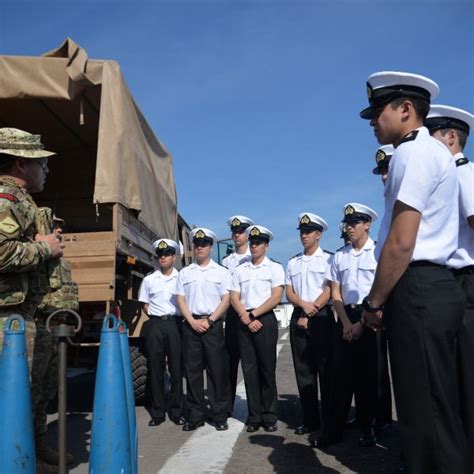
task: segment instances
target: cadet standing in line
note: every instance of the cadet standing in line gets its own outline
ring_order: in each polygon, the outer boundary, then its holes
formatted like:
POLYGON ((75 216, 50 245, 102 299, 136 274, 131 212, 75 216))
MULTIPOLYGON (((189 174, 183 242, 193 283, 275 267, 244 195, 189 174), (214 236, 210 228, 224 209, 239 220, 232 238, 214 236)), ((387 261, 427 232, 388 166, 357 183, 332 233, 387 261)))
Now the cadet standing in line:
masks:
POLYGON ((231 302, 240 318, 241 323, 239 337, 242 366, 247 396, 248 414, 246 425, 247 432, 256 432, 261 425, 268 432, 277 431, 276 347, 278 336, 278 323, 273 309, 281 302, 285 280, 283 267, 278 263, 266 257, 266 251, 273 236, 270 230, 260 225, 253 225, 246 230, 249 240, 251 259, 240 264, 235 270, 232 280, 231 302))
POLYGON ((335 253, 328 275, 331 285, 331 295, 334 309, 338 316, 334 347, 334 361, 332 369, 331 396, 331 413, 328 424, 314 445, 319 448, 324 448, 341 440, 347 417, 347 409, 354 393, 357 410, 357 418, 361 432, 360 447, 370 447, 375 445, 376 441, 373 430, 378 401, 378 360, 376 334, 372 331, 366 331, 360 321, 362 311, 361 304, 363 299, 369 292, 377 264, 374 254, 375 243, 369 236, 369 230, 373 221, 377 218, 377 214, 370 207, 357 203, 349 203, 344 206, 344 221, 350 243, 335 253))
POLYGON ((466 111, 452 107, 439 105, 432 105, 425 124, 431 135, 446 145, 451 152, 455 160, 459 185, 459 240, 458 247, 447 263, 457 281, 466 294, 467 302, 462 326, 457 340, 460 386, 460 400, 461 418, 468 441, 468 448, 471 458, 471 471, 474 470, 474 371, 473 367, 474 359, 474 168, 472 163, 464 156, 463 151, 470 131, 474 124, 474 116, 466 111))
MULTIPOLYGON (((63 246, 60 242, 60 230, 40 236, 37 222, 39 211, 30 194, 42 192, 48 171, 48 159, 56 154, 45 150, 40 137, 18 129, 10 128, 0 128, 0 287, 2 288, 0 296, 0 352, 3 347, 3 340, 6 318, 14 313, 20 314, 25 318, 26 330, 26 342, 30 372, 33 364, 35 330, 34 315, 45 294, 50 290, 49 280, 39 276, 46 273, 45 261, 62 256, 63 246)), ((37 465, 37 473, 57 472, 56 468, 38 460, 37 465)))
MULTIPOLYGON (((379 404, 377 411, 375 426, 376 426, 376 433, 390 426, 392 422, 392 404, 391 387, 388 363, 388 341, 385 330, 377 334, 379 355, 382 358, 379 368, 380 385, 379 387, 380 391, 379 404)), ((383 185, 385 185, 388 176, 390 160, 395 150, 393 145, 384 145, 378 148, 375 158, 376 166, 371 172, 375 175, 380 175, 383 185)))
POLYGON ((438 94, 439 88, 432 80, 415 74, 399 72, 379 72, 369 76, 367 86, 369 105, 360 115, 369 120, 379 144, 393 144, 395 151, 392 157, 385 190, 385 212, 380 229, 377 247, 378 265, 373 285, 363 304, 364 309, 363 318, 373 328, 382 328, 382 315, 388 333, 392 373, 402 442, 402 451, 410 473, 451 474, 463 474, 470 471, 467 444, 459 413, 459 395, 457 379, 456 339, 462 325, 465 305, 465 295, 446 266, 450 257, 457 249, 459 228, 458 185, 454 160, 445 146, 430 136, 423 123, 428 113, 430 100, 438 94))
MULTIPOLYGON (((42 274, 42 278, 47 278, 49 282, 49 290, 43 297, 35 315, 36 332, 31 380, 32 407, 34 418, 35 441, 36 457, 45 463, 55 466, 59 465, 59 452, 47 444, 46 436, 47 428, 47 408, 49 403, 55 396, 58 390, 58 363, 57 340, 46 328, 46 320, 55 310, 62 309, 79 310, 79 298, 77 285, 72 281, 71 266, 69 262, 63 258, 51 258, 45 265, 46 273, 42 274)), ((55 216, 49 207, 40 207, 36 219, 39 234, 47 235, 57 229, 62 233, 64 220, 55 216)), ((66 464, 71 464, 74 460, 72 454, 66 453, 66 464)))
MULTIPOLYGON (((225 318, 225 342, 229 364, 230 400, 230 407, 229 412, 232 412, 235 399, 238 373, 238 369, 240 358, 238 332, 239 332, 240 320, 233 306, 229 306, 225 318)), ((250 218, 240 215, 236 215, 229 218, 227 222, 231 230, 233 240, 235 244, 235 251, 222 260, 222 265, 228 269, 232 276, 236 267, 243 261, 250 258, 250 252, 248 244, 248 238, 245 230, 254 223, 250 218)))
POLYGON ((376 161, 376 167, 371 171, 375 175, 380 175, 383 184, 385 184, 388 176, 389 165, 391 157, 394 153, 394 149, 393 145, 384 145, 379 147, 376 153, 375 159, 376 161))
POLYGON ((159 269, 144 278, 139 295, 139 299, 143 304, 143 308, 149 318, 145 330, 145 340, 148 368, 146 388, 146 408, 151 417, 148 426, 157 426, 164 422, 166 411, 171 421, 178 425, 184 425, 185 421, 183 417, 183 393, 182 380, 183 374, 181 360, 181 332, 182 320, 176 306, 176 285, 178 277, 178 272, 174 267, 179 250, 179 246, 175 241, 168 239, 158 239, 153 244, 158 259, 159 269), (166 362, 170 376, 170 390, 167 405, 165 397, 165 382, 166 362))
POLYGON ((211 255, 213 244, 217 239, 215 233, 208 229, 200 227, 192 230, 195 262, 180 271, 176 289, 178 307, 185 320, 183 328, 183 357, 187 381, 187 405, 189 414, 186 423, 183 427, 183 431, 191 431, 204 425, 205 415, 204 411, 205 405, 203 375, 203 370, 206 369, 208 384, 208 397, 210 404, 212 420, 217 431, 228 430, 227 418, 229 403, 229 384, 228 380, 222 317, 229 305, 231 284, 229 271, 212 260, 211 255))
POLYGON ((326 306, 330 298, 330 288, 326 277, 332 254, 321 249, 320 244, 321 235, 328 229, 326 221, 313 213, 305 212, 298 216, 298 227, 303 248, 303 252, 290 259, 287 266, 285 279, 287 300, 295 306, 290 323, 290 340, 295 372, 303 416, 303 423, 295 429, 295 434, 300 435, 316 431, 320 428, 322 418, 323 425, 327 423, 329 395, 328 387, 334 325, 334 318, 331 310, 326 306), (321 417, 319 412, 318 393, 318 377, 321 396, 321 417))

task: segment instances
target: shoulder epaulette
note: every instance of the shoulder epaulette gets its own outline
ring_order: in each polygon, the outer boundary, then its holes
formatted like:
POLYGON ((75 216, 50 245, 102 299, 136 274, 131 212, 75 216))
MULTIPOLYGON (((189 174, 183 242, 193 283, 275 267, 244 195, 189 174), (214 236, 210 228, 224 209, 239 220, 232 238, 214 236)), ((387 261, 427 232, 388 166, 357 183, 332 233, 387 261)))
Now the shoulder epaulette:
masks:
POLYGON ((399 143, 400 146, 403 142, 404 143, 415 140, 419 132, 418 130, 415 130, 409 133, 404 137, 402 139, 399 143))
POLYGON ((273 262, 281 265, 282 264, 278 261, 272 258, 269 259, 273 262))
POLYGON ((336 252, 342 251, 348 244, 346 244, 342 246, 337 249, 336 252))
POLYGON ((302 256, 302 252, 300 252, 290 258, 289 260, 291 260, 298 257, 302 256))
MULTIPOLYGON (((458 158, 455 162, 457 167, 464 165, 469 163, 469 159, 465 157, 460 157, 462 158, 458 158)), ((1 198, 1 194, 0 196, 1 198)))
POLYGON ((334 252, 323 249, 323 252, 331 255, 334 255, 334 252))

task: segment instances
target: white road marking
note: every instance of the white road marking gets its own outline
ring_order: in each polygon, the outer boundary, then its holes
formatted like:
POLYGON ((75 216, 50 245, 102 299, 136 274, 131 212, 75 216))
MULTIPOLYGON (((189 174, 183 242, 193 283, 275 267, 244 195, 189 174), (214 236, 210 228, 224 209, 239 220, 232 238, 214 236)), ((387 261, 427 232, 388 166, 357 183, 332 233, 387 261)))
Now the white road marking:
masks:
MULTIPOLYGON (((181 447, 174 455, 170 457, 160 471, 157 472, 160 474, 174 474, 182 472, 202 472, 208 474, 218 474, 222 473, 232 454, 233 448, 240 434, 244 427, 244 423, 247 415, 247 409, 245 387, 244 381, 241 381, 237 387, 234 408, 234 417, 228 419, 229 430, 225 431, 216 431, 215 428, 207 424, 203 427, 198 429, 181 447), (219 449, 212 449, 213 446, 219 449)), ((277 358, 284 344, 277 344, 277 358)))

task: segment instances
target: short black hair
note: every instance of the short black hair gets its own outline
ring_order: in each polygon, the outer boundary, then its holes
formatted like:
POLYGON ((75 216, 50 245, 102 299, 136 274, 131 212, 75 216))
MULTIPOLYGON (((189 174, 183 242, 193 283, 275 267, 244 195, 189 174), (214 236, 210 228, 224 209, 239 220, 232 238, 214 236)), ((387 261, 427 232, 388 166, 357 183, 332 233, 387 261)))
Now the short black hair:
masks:
POLYGON ((14 164, 19 157, 12 155, 8 154, 0 153, 0 173, 3 174, 9 173, 12 169, 14 164))
POLYGON ((444 129, 440 129, 441 134, 443 137, 451 130, 453 130, 457 135, 460 147, 464 149, 467 142, 468 133, 466 131, 455 128, 442 128, 444 129))
POLYGON ((424 121, 429 113, 430 107, 430 103, 423 99, 406 96, 407 97, 401 97, 394 100, 390 103, 393 110, 400 106, 404 101, 408 100, 412 103, 416 113, 419 118, 424 121))

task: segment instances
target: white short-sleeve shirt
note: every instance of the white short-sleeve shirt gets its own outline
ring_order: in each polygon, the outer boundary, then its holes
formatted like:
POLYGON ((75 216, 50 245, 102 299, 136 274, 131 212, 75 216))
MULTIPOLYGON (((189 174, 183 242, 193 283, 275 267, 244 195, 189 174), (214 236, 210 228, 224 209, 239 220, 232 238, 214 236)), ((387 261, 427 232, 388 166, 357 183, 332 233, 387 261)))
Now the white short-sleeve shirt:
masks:
POLYGON ((249 260, 245 261, 235 269, 232 279, 232 290, 240 293, 240 299, 247 310, 257 308, 270 298, 272 289, 279 286, 284 286, 285 282, 285 273, 282 265, 266 257, 265 257, 261 263, 256 266, 249 260))
POLYGON ((369 237, 362 249, 358 250, 354 249, 350 243, 335 253, 328 274, 328 280, 340 283, 342 297, 344 305, 353 304, 361 304, 363 299, 369 294, 374 279, 377 263, 374 253, 375 245, 374 241, 369 237))
POLYGON ((227 256, 222 260, 222 265, 227 268, 232 275, 238 265, 246 260, 251 260, 251 254, 248 245, 245 254, 239 254, 234 252, 227 256))
POLYGON ((322 293, 327 282, 327 274, 331 254, 319 248, 311 255, 307 255, 300 253, 288 261, 285 276, 285 284, 291 286, 293 290, 303 301, 314 302, 322 293))
POLYGON ((451 254, 457 249, 459 224, 458 197, 458 183, 455 164, 451 154, 443 144, 429 135, 428 130, 423 126, 413 132, 415 138, 404 141, 397 147, 390 161, 390 170, 384 190, 385 200, 385 211, 380 227, 376 253, 378 259, 387 237, 391 223, 394 206, 397 200, 415 209, 421 213, 421 220, 411 261, 427 260, 442 265, 446 265, 451 254))
POLYGON ((145 277, 140 288, 139 295, 139 301, 148 304, 148 315, 151 316, 179 315, 176 304, 176 284, 178 277, 178 272, 174 267, 172 273, 168 276, 164 275, 158 270, 145 277))
POLYGON ((211 259, 208 265, 201 266, 194 262, 190 265, 182 269, 179 273, 176 286, 176 294, 185 296, 186 303, 192 314, 201 315, 210 315, 217 307, 220 303, 223 296, 229 293, 231 285, 230 274, 228 270, 211 259))
MULTIPOLYGON (((469 225, 467 218, 474 215, 474 164, 470 162, 457 167, 457 174, 459 185, 459 232, 458 247, 448 261, 448 266, 454 268, 458 269, 474 265, 474 231, 469 225)), ((464 157, 463 153, 454 154, 454 161, 464 157)))

